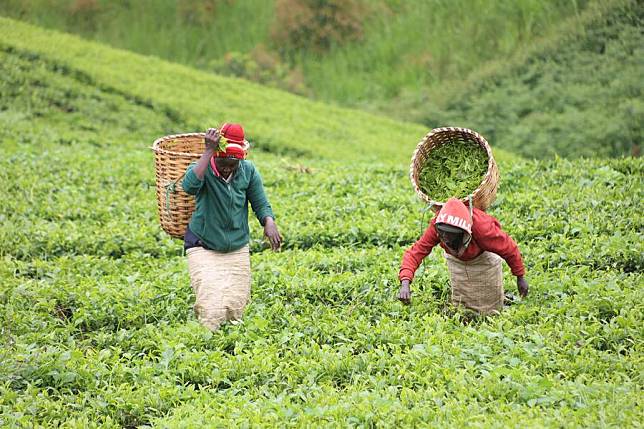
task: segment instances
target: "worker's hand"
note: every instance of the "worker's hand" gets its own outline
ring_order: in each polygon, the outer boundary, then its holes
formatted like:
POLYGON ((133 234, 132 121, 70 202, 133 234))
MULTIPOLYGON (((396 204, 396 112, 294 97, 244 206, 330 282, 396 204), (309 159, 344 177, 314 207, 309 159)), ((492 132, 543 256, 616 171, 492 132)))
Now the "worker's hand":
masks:
POLYGON ((528 295, 529 289, 528 283, 526 279, 522 276, 518 276, 520 277, 517 277, 517 286, 519 293, 522 298, 524 298, 528 295))
POLYGON ((411 298, 410 281, 405 279, 401 281, 401 287, 400 289, 398 298, 402 303, 407 305, 411 303, 411 298))
POLYGON ((271 245, 272 251, 278 251, 281 246, 282 238, 272 217, 266 217, 264 225, 264 234, 268 239, 271 245))
POLYGON ((205 135, 205 139, 206 149, 213 151, 217 151, 218 149, 219 141, 221 137, 218 129, 214 128, 209 128, 205 135))

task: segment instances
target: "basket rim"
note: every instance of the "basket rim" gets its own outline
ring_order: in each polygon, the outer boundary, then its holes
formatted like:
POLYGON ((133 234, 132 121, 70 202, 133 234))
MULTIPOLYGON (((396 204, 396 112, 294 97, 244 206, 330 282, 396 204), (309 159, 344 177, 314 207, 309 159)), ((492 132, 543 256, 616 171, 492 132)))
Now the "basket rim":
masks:
POLYGON ((495 163, 490 145, 484 137, 475 131, 468 128, 460 127, 441 127, 434 128, 429 132, 420 140, 415 149, 412 156, 409 173, 410 179, 415 191, 420 198, 430 206, 443 206, 446 202, 437 201, 432 199, 422 191, 414 177, 414 165, 420 150, 425 146, 432 136, 443 133, 449 133, 460 132, 472 136, 476 141, 481 143, 488 157, 488 165, 487 170, 477 188, 469 194, 459 199, 466 204, 470 198, 474 200, 475 196, 480 192, 484 183, 488 180, 492 173, 495 163))
POLYGON ((167 141, 171 140, 175 140, 185 138, 192 138, 196 137, 205 138, 205 132, 194 132, 192 133, 187 133, 167 135, 156 139, 150 149, 156 153, 163 154, 168 154, 182 156, 193 157, 196 155, 200 155, 199 153, 187 152, 175 151, 160 147, 161 144, 167 141))

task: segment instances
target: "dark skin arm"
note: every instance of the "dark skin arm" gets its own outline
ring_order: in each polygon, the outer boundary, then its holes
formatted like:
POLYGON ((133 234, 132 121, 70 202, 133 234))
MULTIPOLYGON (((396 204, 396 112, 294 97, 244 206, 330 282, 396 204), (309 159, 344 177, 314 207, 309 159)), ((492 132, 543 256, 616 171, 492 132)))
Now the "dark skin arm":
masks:
POLYGON ((268 215, 264 220, 264 234, 268 239, 271 245, 271 249, 274 251, 279 251, 281 247, 282 238, 278 230, 273 218, 268 215))
POLYGON ((209 128, 206 133, 205 140, 206 147, 203 154, 198 161, 194 169, 195 174, 199 180, 203 180, 206 171, 211 157, 213 156, 217 149, 218 144, 220 139, 220 135, 218 130, 214 128, 209 128))
POLYGON ((522 276, 518 276, 520 277, 517 277, 517 286, 519 293, 522 298, 524 298, 528 295, 529 289, 528 283, 526 279, 522 276))
POLYGON ((403 303, 407 305, 411 303, 411 298, 410 281, 406 279, 405 279, 401 281, 401 287, 399 293, 398 299, 403 303))

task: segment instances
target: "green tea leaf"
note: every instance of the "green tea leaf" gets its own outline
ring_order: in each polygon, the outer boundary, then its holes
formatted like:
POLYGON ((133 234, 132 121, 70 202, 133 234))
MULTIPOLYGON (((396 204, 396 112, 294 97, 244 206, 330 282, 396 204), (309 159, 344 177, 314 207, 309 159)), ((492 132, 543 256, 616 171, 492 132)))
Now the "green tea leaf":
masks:
POLYGON ((221 135, 218 146, 218 151, 221 152, 225 152, 227 148, 228 144, 228 142, 226 138, 222 136, 221 135))
POLYGON ((419 188, 434 201, 445 201, 451 197, 462 198, 470 194, 479 186, 487 171, 488 165, 487 153, 481 146, 474 142, 452 141, 431 151, 419 174, 419 188))

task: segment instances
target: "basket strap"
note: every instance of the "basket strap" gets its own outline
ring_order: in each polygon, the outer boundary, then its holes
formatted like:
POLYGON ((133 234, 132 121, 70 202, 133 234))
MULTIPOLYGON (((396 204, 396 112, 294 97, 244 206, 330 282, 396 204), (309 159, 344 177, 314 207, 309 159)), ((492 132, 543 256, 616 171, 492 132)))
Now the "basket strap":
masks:
POLYGON ((176 192, 176 186, 180 180, 184 177, 185 173, 185 170, 175 181, 167 183, 165 186, 166 193, 165 198, 165 206, 166 212, 168 216, 171 216, 170 199, 170 194, 176 192))

